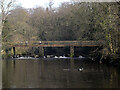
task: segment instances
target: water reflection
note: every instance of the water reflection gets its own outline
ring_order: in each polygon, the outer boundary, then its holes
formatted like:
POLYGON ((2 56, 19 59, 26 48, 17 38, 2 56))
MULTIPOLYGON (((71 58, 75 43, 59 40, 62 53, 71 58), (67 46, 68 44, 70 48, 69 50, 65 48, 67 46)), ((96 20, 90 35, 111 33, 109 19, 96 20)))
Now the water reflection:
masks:
POLYGON ((101 87, 108 88, 114 88, 119 87, 120 82, 119 73, 115 68, 104 65, 101 65, 91 62, 88 63, 88 61, 79 59, 48 59, 32 60, 28 59, 30 60, 3 60, 3 88, 48 88, 46 87, 51 88, 103 88, 101 87), (85 69, 81 72, 78 71, 78 68, 83 68, 85 69))

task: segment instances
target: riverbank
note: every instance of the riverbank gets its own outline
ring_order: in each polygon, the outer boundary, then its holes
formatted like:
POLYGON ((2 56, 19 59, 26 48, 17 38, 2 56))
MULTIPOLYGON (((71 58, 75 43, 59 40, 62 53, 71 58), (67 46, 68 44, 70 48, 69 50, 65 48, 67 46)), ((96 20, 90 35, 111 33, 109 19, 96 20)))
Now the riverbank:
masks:
POLYGON ((120 69, 120 58, 113 59, 109 58, 105 58, 107 59, 103 59, 102 62, 103 63, 109 65, 116 66, 114 67, 119 67, 120 69))

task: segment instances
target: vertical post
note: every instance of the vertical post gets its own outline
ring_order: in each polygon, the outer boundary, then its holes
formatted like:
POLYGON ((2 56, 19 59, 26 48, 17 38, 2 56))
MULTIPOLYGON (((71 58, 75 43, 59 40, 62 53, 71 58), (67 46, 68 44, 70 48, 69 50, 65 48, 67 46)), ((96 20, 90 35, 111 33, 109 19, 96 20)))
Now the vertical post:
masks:
POLYGON ((32 47, 31 55, 34 56, 34 48, 32 47))
POLYGON ((70 57, 74 57, 74 46, 70 46, 70 57))
POLYGON ((13 57, 15 57, 16 53, 15 51, 15 47, 13 47, 13 57))
POLYGON ((39 47, 39 55, 43 57, 44 57, 44 47, 39 47))
POLYGON ((44 58, 44 47, 42 47, 42 55, 44 58))

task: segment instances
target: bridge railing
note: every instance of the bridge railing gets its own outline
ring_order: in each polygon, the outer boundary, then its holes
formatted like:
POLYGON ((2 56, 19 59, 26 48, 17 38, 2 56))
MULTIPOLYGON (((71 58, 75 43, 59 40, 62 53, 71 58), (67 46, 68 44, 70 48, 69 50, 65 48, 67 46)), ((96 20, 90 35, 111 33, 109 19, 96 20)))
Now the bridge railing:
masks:
POLYGON ((34 46, 35 45, 59 45, 70 46, 74 45, 72 46, 78 46, 76 45, 81 46, 89 46, 100 45, 103 43, 100 41, 29 41, 31 42, 26 41, 25 42, 21 42, 11 43, 7 43, 7 45, 12 45, 13 46, 20 45, 18 46, 22 45, 20 46, 24 45, 28 46, 27 45, 31 46, 29 45, 33 46, 32 45, 34 46))

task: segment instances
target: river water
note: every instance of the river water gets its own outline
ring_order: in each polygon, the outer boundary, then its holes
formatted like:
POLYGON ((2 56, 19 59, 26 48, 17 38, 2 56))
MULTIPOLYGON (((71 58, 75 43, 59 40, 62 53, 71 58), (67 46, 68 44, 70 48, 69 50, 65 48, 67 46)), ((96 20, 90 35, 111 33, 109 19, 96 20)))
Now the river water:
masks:
POLYGON ((87 59, 57 59, 53 58, 55 59, 31 59, 7 60, 3 60, 3 88, 120 88, 120 73, 116 68, 109 66, 88 61, 87 59), (83 70, 82 71, 78 71, 78 68, 83 68, 83 70))

